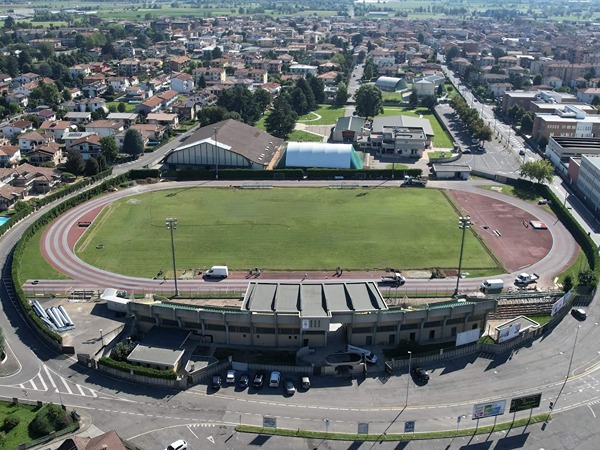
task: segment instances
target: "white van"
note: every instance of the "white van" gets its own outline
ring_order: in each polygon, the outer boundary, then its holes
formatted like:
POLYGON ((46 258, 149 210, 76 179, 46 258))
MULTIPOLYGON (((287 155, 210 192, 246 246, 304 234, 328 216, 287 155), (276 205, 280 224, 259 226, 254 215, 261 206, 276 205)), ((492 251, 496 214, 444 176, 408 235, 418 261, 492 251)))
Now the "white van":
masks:
POLYGON ((358 353, 364 355, 364 358, 366 362, 372 364, 376 364, 378 359, 376 355, 370 351, 369 350, 358 347, 351 345, 347 345, 347 352, 352 353, 358 353))
POLYGON ((228 277, 228 267, 226 266, 214 266, 209 269, 209 270, 205 272, 203 277, 206 278, 219 278, 223 279, 228 277))
POLYGON ((484 280, 480 286, 480 290, 485 293, 499 293, 503 290, 504 284, 503 280, 501 279, 491 279, 487 280, 484 280))
POLYGON ((269 383, 269 387, 275 388, 279 387, 281 376, 280 372, 276 371, 272 371, 270 376, 269 383))

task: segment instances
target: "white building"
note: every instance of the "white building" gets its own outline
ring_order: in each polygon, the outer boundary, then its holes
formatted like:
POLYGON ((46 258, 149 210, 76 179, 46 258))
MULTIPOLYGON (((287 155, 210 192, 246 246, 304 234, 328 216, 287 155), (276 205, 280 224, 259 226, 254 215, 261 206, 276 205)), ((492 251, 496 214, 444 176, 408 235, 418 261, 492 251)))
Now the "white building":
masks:
POLYGON ((286 167, 332 168, 347 169, 360 169, 363 167, 361 158, 355 152, 352 144, 336 144, 313 142, 288 142, 285 159, 285 163, 286 167))
POLYGON ((583 199, 591 208, 597 217, 600 212, 600 155, 582 155, 579 173, 577 180, 577 184, 580 195, 583 199))

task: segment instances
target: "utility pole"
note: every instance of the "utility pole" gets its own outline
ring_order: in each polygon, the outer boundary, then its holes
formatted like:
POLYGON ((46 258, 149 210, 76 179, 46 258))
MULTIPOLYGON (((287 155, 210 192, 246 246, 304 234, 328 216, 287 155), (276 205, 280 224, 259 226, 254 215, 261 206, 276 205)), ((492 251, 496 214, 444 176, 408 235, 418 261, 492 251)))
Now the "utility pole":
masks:
POLYGON ((179 296, 177 281, 176 263, 175 254, 174 243, 173 232, 175 228, 176 230, 177 224, 177 218, 166 218, 165 223, 167 228, 170 232, 172 252, 172 256, 174 276, 175 290, 175 296, 179 296))
POLYGON ((454 292, 454 296, 458 295, 460 278, 461 274, 462 262, 464 246, 465 235, 466 229, 470 228, 471 224, 471 220, 470 216, 461 217, 459 219, 459 228, 462 229, 462 235, 460 251, 456 287, 454 292))

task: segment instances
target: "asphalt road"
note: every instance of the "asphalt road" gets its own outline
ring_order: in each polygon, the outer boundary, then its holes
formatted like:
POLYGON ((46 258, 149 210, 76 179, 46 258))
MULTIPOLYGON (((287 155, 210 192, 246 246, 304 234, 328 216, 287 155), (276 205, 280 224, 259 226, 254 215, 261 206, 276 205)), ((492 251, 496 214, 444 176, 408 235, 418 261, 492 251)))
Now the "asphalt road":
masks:
MULTIPOLYGON (((181 436, 189 441, 191 449, 218 448, 283 448, 356 449, 360 448, 415 449, 459 448, 476 450, 496 448, 592 449, 597 447, 597 416, 600 412, 600 358, 597 343, 599 338, 597 301, 589 308, 590 318, 581 324, 576 345, 574 335, 578 323, 568 315, 552 333, 524 348, 492 359, 487 355, 450 361, 430 367, 432 378, 427 386, 417 386, 403 372, 388 378, 375 375, 359 381, 315 377, 311 391, 286 398, 281 391, 241 392, 228 388, 215 395, 200 386, 181 392, 146 387, 113 379, 74 364, 72 359, 57 356, 38 341, 19 315, 3 286, 0 322, 11 350, 17 355, 20 364, 16 373, 1 380, 0 395, 9 398, 62 402, 90 415, 100 430, 116 429, 120 435, 146 448, 161 448, 181 436), (361 443, 290 439, 234 434, 231 427, 237 423, 260 424, 264 415, 275 417, 280 427, 324 430, 327 418, 329 431, 355 432, 358 422, 368 423, 370 434, 402 431, 406 420, 414 420, 416 431, 456 429, 458 416, 462 418, 459 427, 472 427, 474 422, 469 417, 473 403, 491 399, 501 399, 536 392, 543 392, 542 408, 533 412, 548 411, 549 400, 556 402, 555 417, 545 428, 541 425, 468 439, 396 443, 361 443), (570 380, 562 387, 568 372, 570 380)), ((4 259, 23 229, 19 225, 0 240, 0 258, 4 259)), ((479 425, 491 424, 493 419, 484 419, 479 425)), ((527 417, 527 413, 518 413, 516 418, 527 417)), ((508 412, 500 420, 509 420, 508 412)))

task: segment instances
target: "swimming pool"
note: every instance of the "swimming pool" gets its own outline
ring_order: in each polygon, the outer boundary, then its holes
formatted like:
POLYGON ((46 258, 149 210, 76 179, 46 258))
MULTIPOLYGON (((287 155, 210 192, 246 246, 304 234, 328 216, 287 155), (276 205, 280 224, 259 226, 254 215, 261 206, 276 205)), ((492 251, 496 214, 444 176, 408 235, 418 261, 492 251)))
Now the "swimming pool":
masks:
POLYGON ((0 226, 4 224, 10 220, 10 217, 4 216, 0 216, 0 226))

